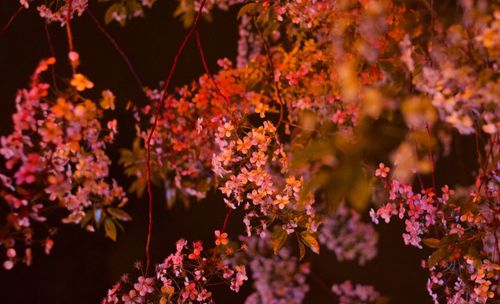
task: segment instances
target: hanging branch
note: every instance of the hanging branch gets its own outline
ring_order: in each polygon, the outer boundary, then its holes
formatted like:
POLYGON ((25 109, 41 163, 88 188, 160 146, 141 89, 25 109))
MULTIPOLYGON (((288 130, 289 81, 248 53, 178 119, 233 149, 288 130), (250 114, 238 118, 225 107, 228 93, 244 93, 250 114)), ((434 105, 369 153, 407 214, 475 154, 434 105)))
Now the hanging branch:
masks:
POLYGON ((151 168, 150 164, 151 158, 151 143, 152 137, 156 129, 164 100, 174 72, 176 68, 181 55, 189 39, 195 31, 201 15, 204 6, 207 0, 203 0, 195 19, 189 31, 186 35, 175 55, 171 68, 169 72, 163 88, 160 99, 156 106, 154 121, 146 141, 146 161, 147 183, 147 187, 149 202, 149 220, 147 240, 145 248, 146 254, 146 274, 149 273, 151 256, 150 258, 150 248, 152 231, 153 219, 152 206, 153 208, 153 199, 151 185, 151 168))
MULTIPOLYGON (((44 25, 44 29, 47 41, 51 55, 51 57, 56 58, 55 51, 48 27, 48 22, 45 22, 44 25)), ((58 91, 59 91, 59 89, 57 84, 55 70, 55 66, 53 65, 51 65, 51 75, 54 88, 58 91)))
POLYGON ((1 28, 0 33, 1 34, 2 34, 7 31, 7 30, 10 26, 19 13, 23 10, 24 7, 22 6, 20 6, 11 16, 5 25, 1 28))
MULTIPOLYGON (((72 8, 72 4, 73 0, 69 0, 68 3, 68 7, 66 19, 66 28, 68 43, 69 49, 69 53, 67 53, 71 56, 73 54, 74 50, 73 37, 71 29, 71 22, 72 8)), ((70 56, 70 62, 72 69, 72 73, 75 74, 76 72, 76 67, 74 63, 72 58, 70 56)))
POLYGON ((144 86, 142 81, 138 74, 134 68, 128 57, 118 44, 114 38, 110 35, 100 23, 99 21, 91 11, 90 8, 86 8, 86 12, 93 21, 96 26, 99 30, 106 38, 112 45, 117 52, 121 57, 126 64, 134 79, 141 92, 144 92, 144 86))
MULTIPOLYGON (((224 94, 223 94, 218 85, 218 83, 209 70, 208 67, 199 35, 199 33, 196 29, 195 34, 196 42, 205 71, 211 80, 218 94, 223 97, 229 105, 230 101, 228 97, 224 94)), ((233 210, 231 207, 227 212, 223 223, 222 228, 220 234, 224 233, 226 229, 229 217, 233 210)), ((216 258, 216 250, 214 250, 212 258, 216 258)))
POLYGON ((199 33, 196 29, 195 33, 196 41, 202 62, 204 68, 206 73, 211 80, 218 94, 225 99, 225 100, 229 105, 230 101, 229 98, 224 94, 221 91, 217 81, 216 80, 210 72, 207 65, 206 60, 199 36, 199 33))

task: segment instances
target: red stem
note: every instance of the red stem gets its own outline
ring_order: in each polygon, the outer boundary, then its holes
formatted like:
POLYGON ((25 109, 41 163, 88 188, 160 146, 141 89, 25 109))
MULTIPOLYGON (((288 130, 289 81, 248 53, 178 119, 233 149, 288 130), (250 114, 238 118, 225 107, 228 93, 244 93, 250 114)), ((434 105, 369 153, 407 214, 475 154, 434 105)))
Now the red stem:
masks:
POLYGON ((337 301, 337 299, 333 294, 331 291, 331 290, 321 278, 312 271, 310 271, 310 276, 318 285, 329 297, 335 301, 337 301))
MULTIPOLYGON (((229 217, 232 212, 233 209, 231 208, 230 207, 226 214, 221 231, 220 232, 221 234, 224 233, 227 226, 228 221, 229 217)), ((216 257, 217 251, 217 247, 218 247, 217 245, 214 249, 212 257, 212 259, 215 259, 216 257)))
POLYGON ((160 100, 157 104, 153 124, 146 141, 146 161, 147 183, 147 187, 149 202, 149 218, 148 233, 145 250, 146 252, 146 275, 149 273, 151 256, 150 258, 150 248, 152 231, 153 219, 152 206, 153 208, 153 198, 151 186, 151 142, 153 134, 156 129, 164 100, 174 72, 176 68, 181 55, 187 43, 187 42, 194 32, 199 21, 202 11, 207 0, 203 0, 200 7, 193 24, 181 44, 175 55, 171 68, 169 72, 163 88, 160 100))
POLYGON ((19 13, 23 10, 24 7, 22 6, 20 6, 11 16, 5 25, 1 28, 0 33, 1 34, 3 34, 10 26, 19 13))
POLYGON ((231 214, 233 209, 231 208, 230 207, 226 214, 223 224, 221 231, 222 234, 225 231, 228 221, 230 214, 231 214))
MULTIPOLYGON (((69 0, 68 3, 68 7, 66 19, 66 28, 67 36, 68 40, 69 52, 73 52, 74 48, 73 42, 73 38, 71 30, 71 22, 72 8, 72 4, 73 0, 69 0)), ((71 65, 73 74, 77 73, 75 67, 72 62, 71 65)))
MULTIPOLYGON (((220 89, 216 80, 210 72, 207 65, 206 60, 199 35, 199 33, 196 29, 195 33, 196 41, 197 45, 200 55, 206 74, 208 75, 217 91, 219 95, 223 97, 229 105, 230 100, 229 99, 226 95, 224 95, 220 89)), ((232 212, 233 208, 229 208, 229 209, 226 214, 221 231, 221 235, 226 229, 229 217, 232 212)), ((214 250, 213 254, 213 258, 217 257, 216 256, 216 250, 214 250)))
POLYGON ((144 92, 144 87, 142 82, 136 71, 133 66, 128 57, 116 41, 106 30, 100 23, 98 19, 95 16, 90 10, 91 9, 87 7, 86 12, 91 18, 96 26, 99 30, 108 40, 126 64, 129 70, 134 78, 136 83, 141 91, 144 92))
POLYGON ((204 68, 207 75, 208 75, 212 82, 218 94, 225 99, 225 100, 229 105, 230 101, 229 99, 225 94, 224 95, 220 89, 216 80, 210 72, 207 65, 206 60, 203 49, 201 43, 198 31, 196 29, 195 33, 196 41, 197 45, 204 68))
MULTIPOLYGON (((53 44, 48 27, 48 23, 46 21, 44 27, 45 33, 47 40, 49 48, 51 55, 51 57, 55 58, 56 57, 54 48, 53 44)), ((57 84, 55 72, 55 66, 53 65, 51 65, 51 73, 53 85, 56 90, 59 91, 57 84)))

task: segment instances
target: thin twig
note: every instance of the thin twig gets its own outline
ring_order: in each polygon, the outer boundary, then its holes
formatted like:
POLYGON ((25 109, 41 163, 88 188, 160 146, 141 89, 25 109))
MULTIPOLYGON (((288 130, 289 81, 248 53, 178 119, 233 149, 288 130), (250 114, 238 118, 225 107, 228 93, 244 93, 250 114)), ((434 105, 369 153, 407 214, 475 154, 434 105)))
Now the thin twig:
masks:
POLYGON ((126 64, 134 79, 141 92, 144 92, 144 85, 133 66, 128 57, 116 41, 106 30, 100 23, 99 21, 91 11, 90 8, 86 8, 86 12, 91 18, 96 26, 99 30, 107 39, 112 45, 117 52, 121 57, 126 64))
MULTIPOLYGON (((68 3, 68 7, 66 19, 66 28, 67 36, 68 40, 69 52, 70 53, 74 51, 73 37, 71 29, 71 22, 72 8, 72 4, 73 0, 69 0, 68 3)), ((76 68, 72 61, 70 64, 72 69, 72 73, 75 74, 76 72, 76 68)))
POLYGON ((196 41, 197 45, 204 68, 206 73, 211 80, 218 94, 223 97, 229 105, 230 101, 228 97, 224 94, 222 92, 218 85, 218 83, 214 77, 210 72, 207 65, 206 60, 204 53, 199 36, 199 33, 196 29, 195 33, 196 41))
POLYGON ((337 298, 332 294, 331 290, 321 278, 312 271, 311 271, 309 276, 314 280, 317 284, 325 293, 331 299, 335 301, 337 301, 337 298))
MULTIPOLYGON (((56 58, 55 50, 53 44, 48 27, 48 22, 45 22, 44 27, 46 37, 49 48, 51 55, 51 57, 56 58)), ((53 65, 51 65, 51 73, 53 85, 56 90, 59 91, 59 89, 57 83, 55 71, 55 66, 53 65)))
MULTIPOLYGON (((213 83, 214 86, 219 95, 223 97, 226 101, 228 105, 230 102, 229 98, 224 94, 222 92, 220 89, 216 80, 210 72, 207 65, 206 60, 201 42, 199 35, 199 33, 196 29, 195 34, 195 36, 197 45, 204 68, 206 73, 213 83)), ((231 208, 230 207, 226 214, 221 231, 221 235, 226 229, 226 228, 230 214, 231 214, 233 209, 231 208)), ((212 258, 216 258, 216 249, 215 247, 212 258)))
POLYGON ((230 207, 226 214, 225 219, 223 223, 222 230, 221 228, 221 233, 223 233, 226 229, 229 217, 232 212, 233 209, 231 208, 230 207))
POLYGON ((198 12, 189 32, 186 35, 175 55, 173 62, 164 85, 159 102, 157 104, 153 124, 146 140, 146 162, 147 182, 147 186, 149 202, 149 218, 148 233, 145 250, 146 250, 146 275, 149 271, 150 267, 150 248, 152 231, 153 219, 152 206, 153 208, 153 199, 151 185, 151 168, 150 164, 151 160, 151 143, 152 137, 156 129, 163 105, 164 100, 174 72, 176 68, 181 55, 189 39, 195 31, 200 18, 201 14, 207 0, 203 0, 201 4, 198 12))
POLYGON ((5 25, 1 28, 0 33, 1 34, 2 34, 7 31, 7 30, 10 26, 14 20, 17 16, 24 8, 23 6, 20 6, 11 16, 5 25))
POLYGON ((264 47, 270 71, 270 78, 274 85, 275 93, 277 97, 280 108, 279 115, 279 119, 275 128, 279 127, 283 120, 284 105, 284 101, 281 95, 281 91, 280 91, 278 82, 275 79, 275 70, 272 58, 270 47, 261 30, 256 21, 255 17, 252 16, 253 23, 259 34, 263 42, 264 47))
MULTIPOLYGON (((227 227, 228 220, 233 210, 234 209, 230 208, 229 209, 226 214, 221 231, 220 232, 221 234, 224 233, 227 227)), ((216 258, 217 248, 218 247, 216 247, 213 252, 212 259, 214 259, 216 258)))

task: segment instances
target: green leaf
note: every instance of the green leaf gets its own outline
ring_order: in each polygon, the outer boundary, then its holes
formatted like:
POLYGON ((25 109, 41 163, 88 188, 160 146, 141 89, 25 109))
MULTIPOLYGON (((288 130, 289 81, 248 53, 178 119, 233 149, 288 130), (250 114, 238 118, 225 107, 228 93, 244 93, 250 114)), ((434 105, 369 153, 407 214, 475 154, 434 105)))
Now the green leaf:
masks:
POLYGON ((367 206, 372 192, 371 185, 369 181, 363 173, 361 172, 355 179, 352 184, 347 195, 349 201, 353 207, 359 211, 364 211, 367 206))
POLYGON ((291 166, 294 168, 299 168, 304 165, 310 162, 315 161, 321 161, 325 159, 329 159, 333 154, 332 145, 330 141, 324 140, 315 140, 304 147, 296 150, 294 156, 292 160, 291 166))
POLYGON ((87 211, 85 215, 81 221, 80 224, 82 228, 86 226, 92 219, 93 218, 93 214, 92 210, 88 211, 87 211))
POLYGON ((330 178, 330 173, 323 170, 321 170, 312 176, 310 180, 304 186, 300 193, 300 201, 304 201, 310 193, 314 193, 317 189, 328 183, 330 178))
POLYGON ((122 232, 126 230, 124 228, 123 226, 120 222, 116 221, 114 222, 115 224, 122 232))
POLYGON ((189 28, 192 25, 194 21, 196 12, 194 6, 194 1, 192 0, 180 0, 177 8, 174 12, 174 17, 180 17, 182 21, 185 28, 189 28))
POLYGON ((108 213, 115 218, 122 221, 128 221, 132 220, 132 218, 128 213, 123 210, 119 208, 113 207, 111 207, 107 209, 107 211, 108 213))
POLYGON ((422 240, 422 242, 427 246, 431 248, 438 248, 440 243, 440 240, 435 238, 427 238, 422 240))
POLYGON ((299 261, 300 261, 304 258, 305 254, 305 247, 303 243, 303 242, 300 241, 300 239, 298 240, 299 248, 299 261))
POLYGON ((478 250, 471 244, 468 248, 467 250, 467 254, 473 261, 474 259, 474 265, 477 271, 478 270, 479 270, 483 264, 478 250))
POLYGON ((302 240, 306 246, 307 245, 314 253, 319 254, 320 252, 320 247, 318 242, 314 236, 309 232, 307 231, 303 231, 300 235, 302 240))
POLYGON ((274 231, 272 236, 273 244, 273 250, 275 255, 277 255, 279 251, 283 246, 284 245, 288 235, 280 226, 279 228, 278 228, 274 231))
POLYGON ((116 241, 117 233, 116 225, 115 224, 111 218, 106 218, 105 223, 104 221, 105 235, 111 239, 111 240, 116 241))
POLYGON ((104 21, 105 19, 105 24, 108 24, 114 20, 113 14, 116 12, 119 12, 124 10, 125 8, 122 4, 118 3, 115 3, 108 8, 105 14, 104 21))
POLYGON ((134 16, 143 14, 143 10, 141 5, 139 4, 137 0, 128 0, 126 4, 127 8, 128 11, 130 15, 134 15, 134 16))
POLYGON ((241 7, 237 15, 237 19, 239 19, 243 16, 248 14, 254 11, 257 5, 256 3, 249 3, 241 7))
POLYGON ((129 189, 130 194, 135 192, 138 198, 142 198, 146 189, 147 183, 144 182, 143 179, 136 179, 132 184, 129 189))
POLYGON ((431 268, 436 265, 442 260, 446 258, 448 254, 445 248, 440 248, 435 251, 432 254, 429 258, 428 260, 429 268, 431 268))

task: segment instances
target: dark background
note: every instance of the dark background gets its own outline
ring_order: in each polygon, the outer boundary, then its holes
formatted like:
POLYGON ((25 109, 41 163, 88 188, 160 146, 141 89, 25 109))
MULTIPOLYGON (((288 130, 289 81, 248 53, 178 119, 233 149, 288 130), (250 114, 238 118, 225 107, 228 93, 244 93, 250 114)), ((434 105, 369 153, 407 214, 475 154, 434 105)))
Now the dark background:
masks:
MULTIPOLYGON (((126 233, 120 233, 116 243, 104 238, 102 233, 88 233, 75 226, 64 226, 55 238, 55 246, 50 256, 36 255, 32 267, 17 266, 11 271, 0 270, 0 304, 9 303, 99 303, 107 291, 119 278, 122 273, 131 272, 134 261, 143 260, 147 225, 147 205, 145 197, 139 200, 132 193, 126 210, 134 217, 134 221, 125 224, 126 233)), ((310 279, 311 292, 307 296, 306 303, 334 303, 328 291, 332 283, 339 283, 347 279, 360 283, 373 285, 384 295, 390 297, 392 303, 424 304, 431 303, 426 291, 427 272, 418 265, 429 253, 404 245, 401 236, 403 229, 401 222, 377 226, 380 236, 378 257, 361 269, 353 263, 337 263, 333 255, 324 250, 321 256, 308 256, 313 262, 313 270, 316 279, 310 279)), ((96 84, 97 91, 109 87, 117 96, 117 112, 120 134, 110 153, 114 162, 111 174, 126 188, 130 183, 117 164, 119 147, 131 147, 134 131, 132 116, 124 109, 128 100, 141 104, 146 102, 125 64, 87 14, 72 21, 76 49, 80 54, 82 63, 80 70, 96 84)), ((165 78, 174 55, 186 32, 180 21, 171 17, 177 1, 159 1, 151 10, 146 11, 146 18, 135 18, 124 27, 114 24, 105 27, 127 54, 146 86, 157 87, 159 81, 165 78)), ((12 130, 10 116, 13 112, 16 90, 26 86, 30 76, 40 59, 51 56, 42 21, 33 8, 21 12, 7 31, 0 35, 0 119, 0 134, 6 134, 12 130)), ((156 189, 152 251, 154 261, 158 262, 173 250, 175 241, 182 237, 192 240, 213 241, 213 231, 221 227, 226 211, 225 206, 219 196, 213 192, 206 200, 193 204, 188 210, 179 203, 171 211, 166 208, 161 189, 156 189)), ((237 35, 236 8, 228 12, 215 12, 213 23, 201 22, 199 28, 209 67, 216 71, 216 59, 224 57, 235 59, 237 35)), ((173 81, 173 86, 188 83, 204 72, 193 38, 183 54, 173 81)), ((69 77, 70 71, 66 61, 67 47, 65 29, 56 24, 50 24, 49 29, 59 63, 57 70, 58 77, 69 77)), ((457 165, 455 156, 439 164, 438 181, 445 177, 460 181, 454 172, 473 165, 461 162, 457 165)), ((242 303, 251 290, 250 283, 237 295, 223 289, 215 291, 216 303, 242 303)), ((0 0, 0 27, 4 24, 18 7, 18 0, 0 0)), ((241 217, 236 213, 231 216, 228 227, 230 233, 242 231, 241 217)), ((92 12, 102 21, 105 5, 90 0, 92 12)), ((470 147, 461 153, 474 155, 470 147)))

